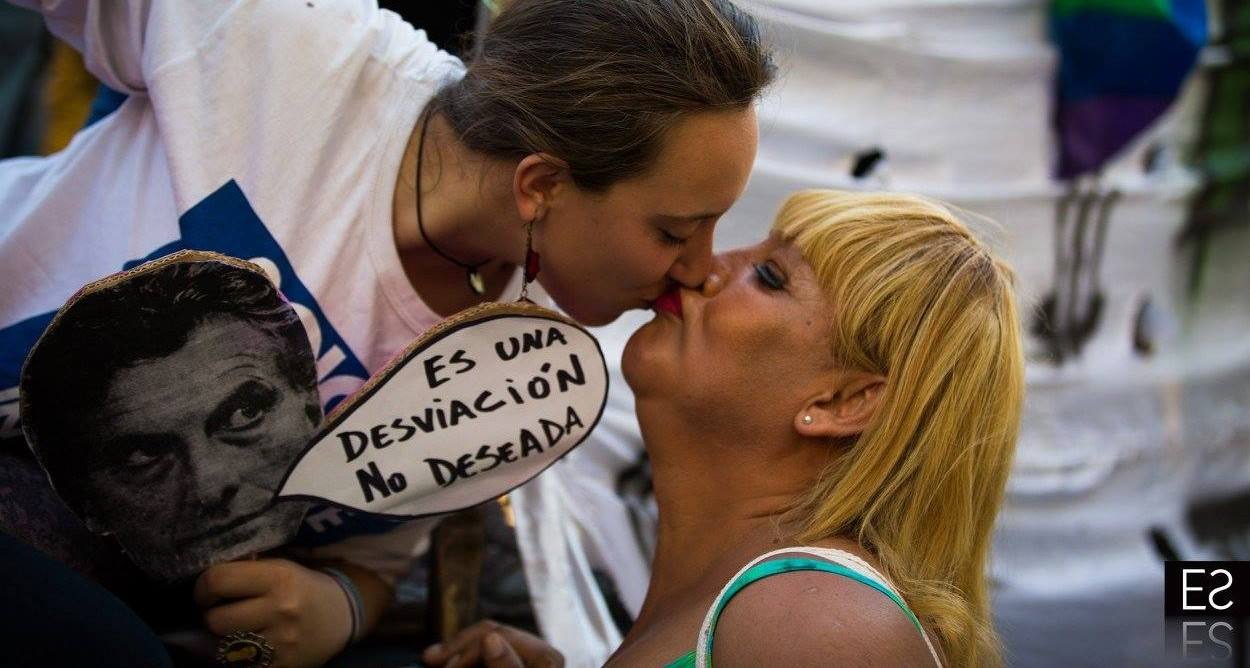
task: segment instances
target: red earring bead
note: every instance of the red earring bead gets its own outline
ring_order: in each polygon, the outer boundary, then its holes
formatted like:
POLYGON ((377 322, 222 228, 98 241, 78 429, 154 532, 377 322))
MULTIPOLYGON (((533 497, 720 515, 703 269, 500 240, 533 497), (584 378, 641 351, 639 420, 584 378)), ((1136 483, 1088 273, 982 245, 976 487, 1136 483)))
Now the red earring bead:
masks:
POLYGON ((532 282, 536 278, 540 271, 540 254, 531 248, 527 252, 524 275, 525 282, 532 282))

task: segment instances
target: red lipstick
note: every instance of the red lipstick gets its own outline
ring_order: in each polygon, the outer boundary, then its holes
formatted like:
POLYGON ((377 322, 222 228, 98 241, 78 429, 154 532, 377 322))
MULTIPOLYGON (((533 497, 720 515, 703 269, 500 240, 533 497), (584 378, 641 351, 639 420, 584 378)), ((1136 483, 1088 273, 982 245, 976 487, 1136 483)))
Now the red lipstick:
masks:
POLYGON ((675 285, 667 290, 658 298, 653 302, 652 306, 655 310, 669 313, 680 319, 682 318, 682 303, 680 295, 680 288, 675 285))

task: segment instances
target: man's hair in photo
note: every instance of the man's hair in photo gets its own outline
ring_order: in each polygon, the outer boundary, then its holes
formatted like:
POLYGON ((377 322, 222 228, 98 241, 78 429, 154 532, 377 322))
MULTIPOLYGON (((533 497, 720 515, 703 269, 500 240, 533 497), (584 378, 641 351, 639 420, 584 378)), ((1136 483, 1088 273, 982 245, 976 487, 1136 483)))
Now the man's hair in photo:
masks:
POLYGON ((78 507, 78 484, 83 480, 90 458, 81 439, 91 436, 81 431, 84 419, 101 404, 115 372, 145 361, 167 357, 184 347, 193 329, 218 318, 238 318, 272 338, 277 353, 276 366, 294 388, 316 388, 315 358, 300 318, 263 274, 220 261, 179 261, 82 295, 60 313, 29 356, 22 374, 23 427, 30 446, 51 476, 60 494, 72 507, 78 507))

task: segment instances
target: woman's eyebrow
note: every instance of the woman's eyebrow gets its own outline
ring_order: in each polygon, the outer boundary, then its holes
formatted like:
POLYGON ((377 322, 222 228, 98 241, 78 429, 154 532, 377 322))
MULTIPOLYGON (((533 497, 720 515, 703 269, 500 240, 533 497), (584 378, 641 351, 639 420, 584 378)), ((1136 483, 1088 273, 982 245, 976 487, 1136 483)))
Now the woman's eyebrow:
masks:
POLYGON ((658 214, 657 217, 665 220, 677 222, 688 222, 699 221, 704 219, 713 218, 721 216, 725 212, 712 212, 692 214, 658 214))

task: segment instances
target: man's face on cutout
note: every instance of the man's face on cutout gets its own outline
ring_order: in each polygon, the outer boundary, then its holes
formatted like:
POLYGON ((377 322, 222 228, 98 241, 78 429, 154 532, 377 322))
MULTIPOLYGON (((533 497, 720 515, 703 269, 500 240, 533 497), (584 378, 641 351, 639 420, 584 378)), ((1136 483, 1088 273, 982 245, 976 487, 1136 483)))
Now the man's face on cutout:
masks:
POLYGON ((86 514, 95 528, 113 533, 135 562, 152 574, 170 580, 193 575, 212 564, 279 546, 293 536, 308 506, 297 502, 270 503, 284 473, 314 434, 321 418, 316 387, 297 387, 279 370, 279 343, 256 326, 235 317, 221 316, 204 321, 191 330, 185 346, 167 357, 145 360, 116 372, 109 381, 103 403, 83 427, 92 451, 83 497, 86 514))

